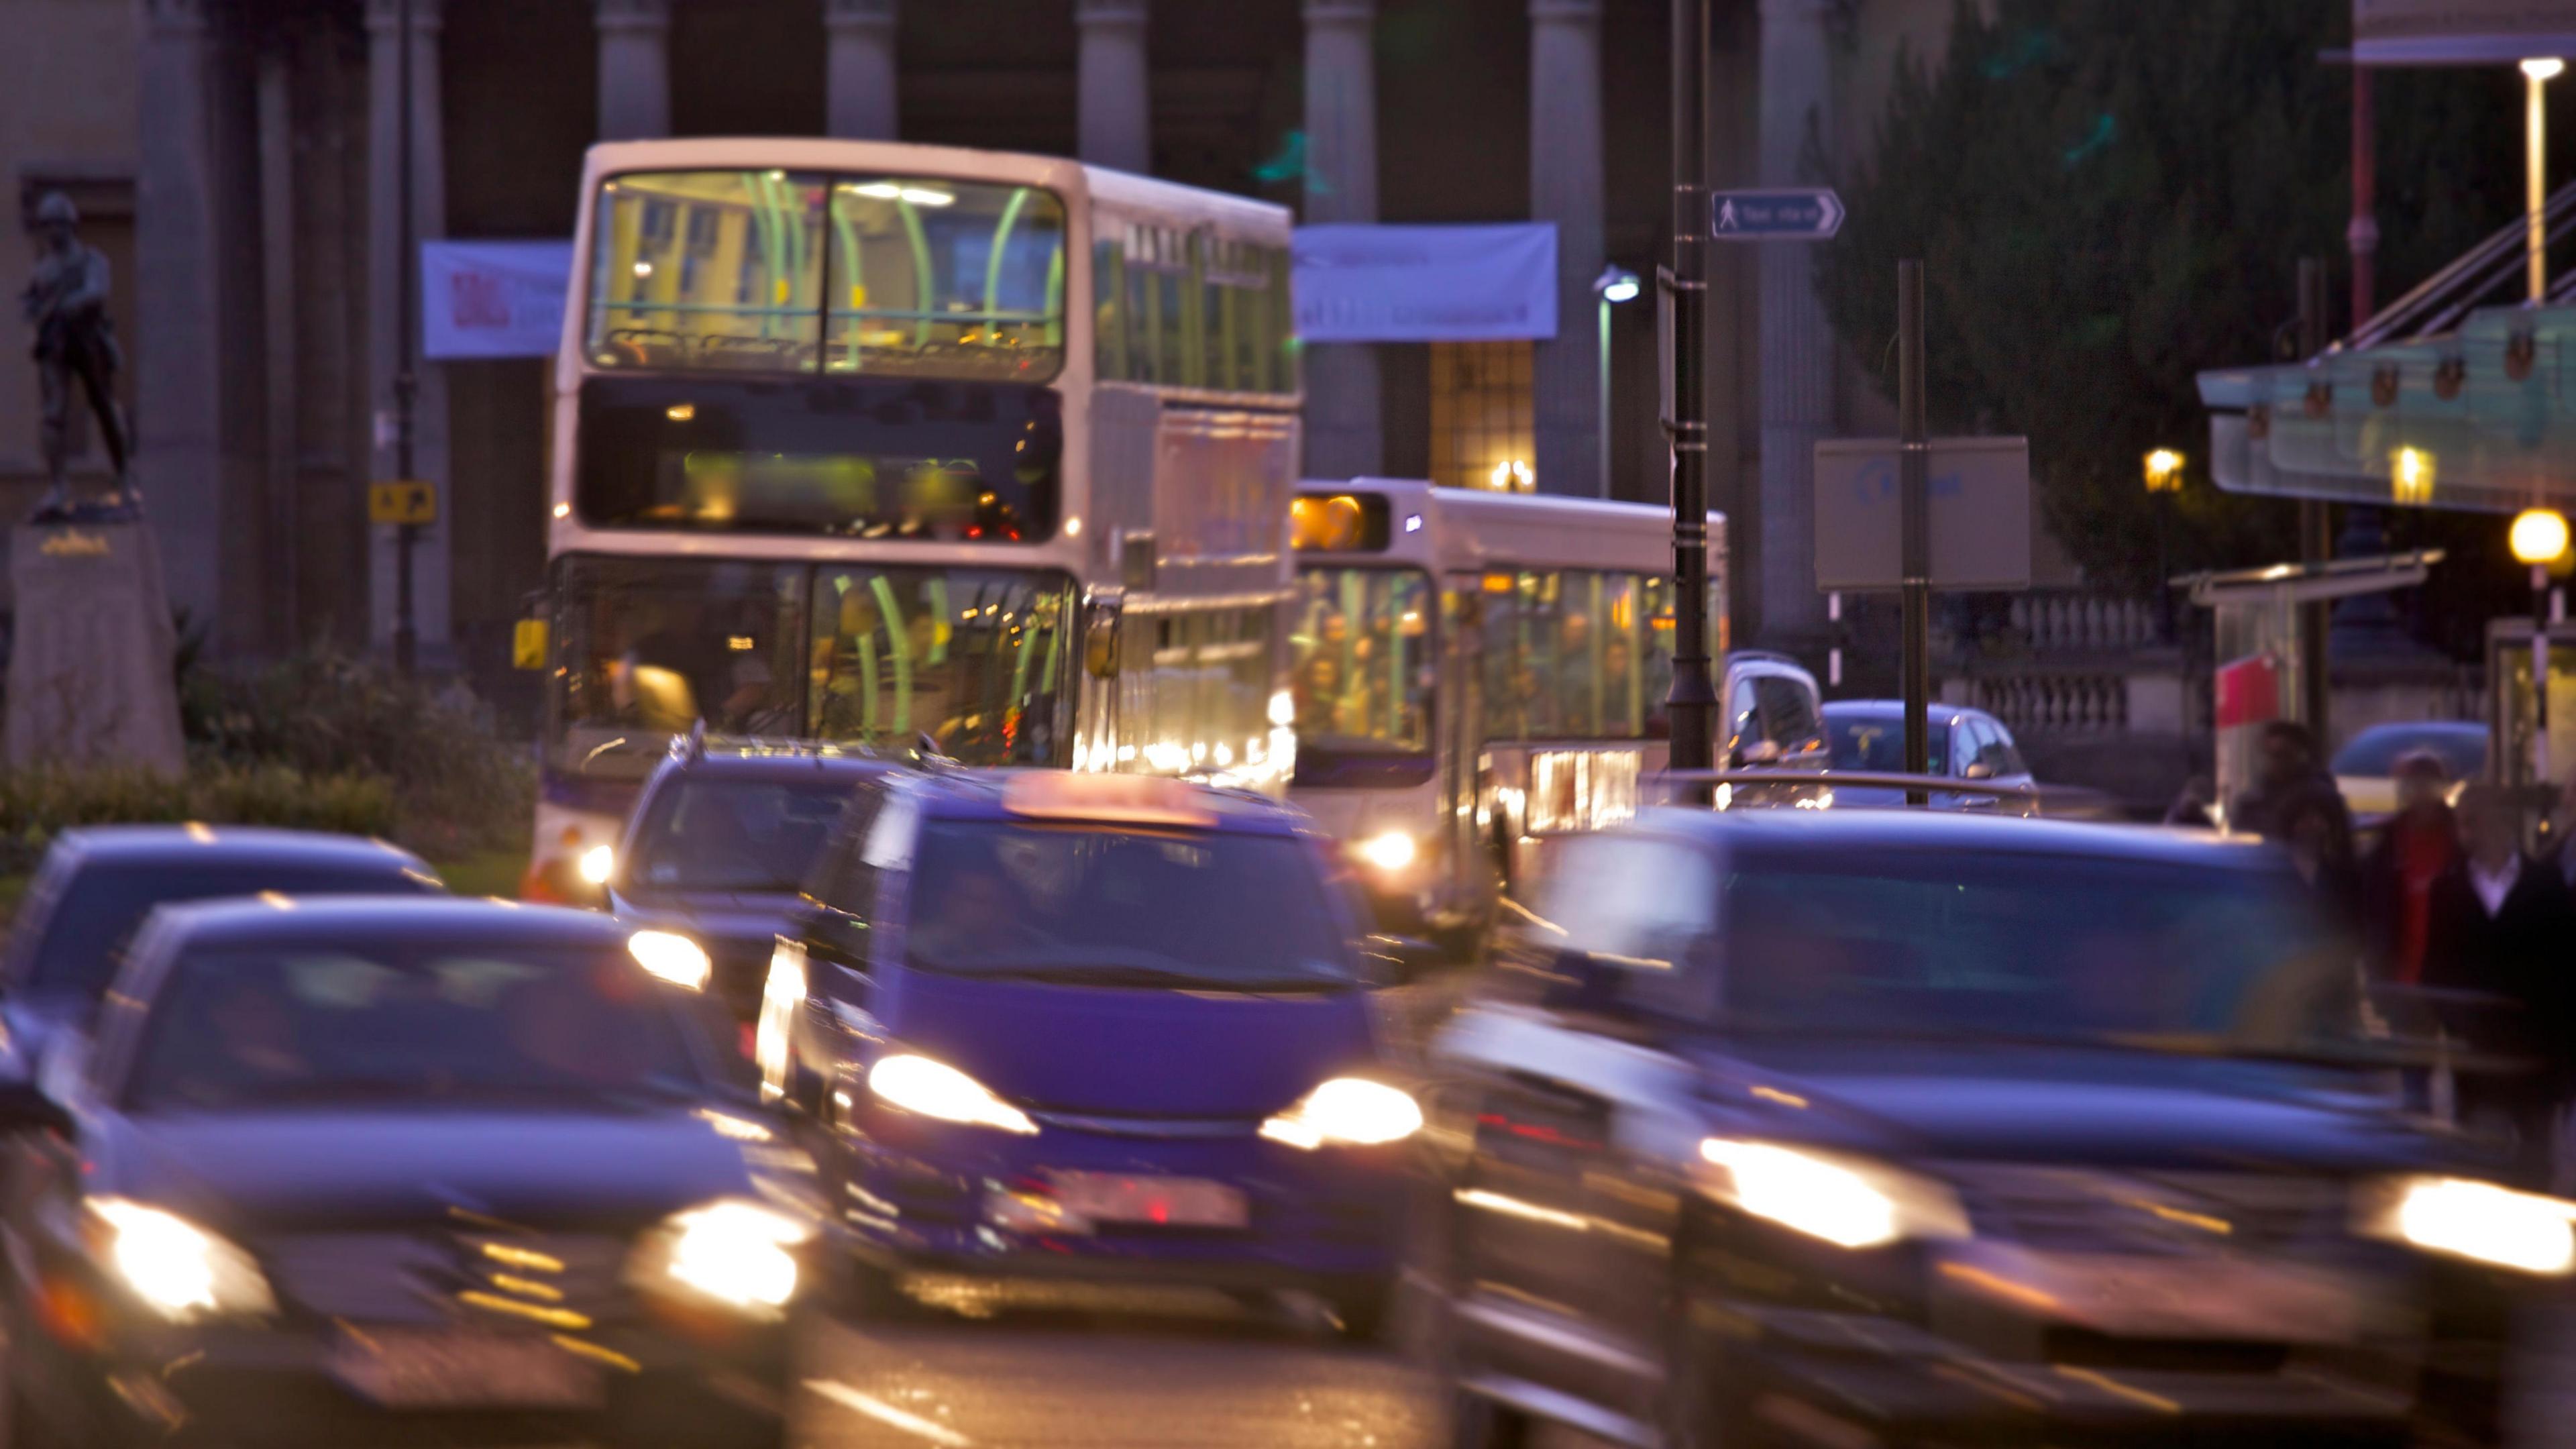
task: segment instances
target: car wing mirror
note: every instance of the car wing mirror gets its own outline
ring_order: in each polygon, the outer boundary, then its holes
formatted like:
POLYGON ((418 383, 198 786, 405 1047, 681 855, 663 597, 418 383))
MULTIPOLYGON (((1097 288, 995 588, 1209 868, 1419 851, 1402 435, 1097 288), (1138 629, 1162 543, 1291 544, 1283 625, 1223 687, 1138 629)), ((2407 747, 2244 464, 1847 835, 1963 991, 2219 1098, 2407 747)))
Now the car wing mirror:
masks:
POLYGON ((1964 778, 1971 780, 1989 780, 1994 778, 1996 772, 1990 763, 1981 760, 1969 763, 1963 772, 1964 778))

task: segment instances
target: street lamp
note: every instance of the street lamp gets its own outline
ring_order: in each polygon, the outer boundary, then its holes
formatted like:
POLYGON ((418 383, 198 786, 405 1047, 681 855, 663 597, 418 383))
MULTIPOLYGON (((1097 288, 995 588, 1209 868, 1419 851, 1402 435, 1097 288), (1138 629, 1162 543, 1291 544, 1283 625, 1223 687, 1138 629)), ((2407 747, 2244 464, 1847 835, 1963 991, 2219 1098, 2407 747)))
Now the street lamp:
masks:
POLYGON ((1597 298, 1598 338, 1597 423, 1599 446, 1599 495, 1606 498, 1609 494, 1612 456, 1611 435, 1611 306, 1634 300, 1642 291, 1638 274, 1615 265, 1607 265, 1592 285, 1597 298))
POLYGON ((2534 705, 2533 766, 2535 782, 2545 786, 2550 780, 2548 745, 2549 564, 2567 552, 2570 530, 2566 517, 2555 510, 2536 508, 2518 514, 2510 527, 2509 544, 2516 559, 2529 567, 2534 592, 2532 658, 2534 705))
POLYGON ((2143 460, 2143 481, 2156 513, 2159 620, 2163 633, 2170 639, 2174 631, 2170 570, 2169 532, 2172 503, 2156 501, 2162 495, 2180 495, 2187 458, 2178 450, 2160 447, 2145 454, 2143 460))
POLYGON ((2545 84, 2565 71, 2564 61, 2554 57, 2524 59, 2519 66, 2526 79, 2526 172, 2529 298, 2534 305, 2545 301, 2547 276, 2545 207, 2546 203, 2546 135, 2545 84))
POLYGON ((2187 460, 2184 454, 2169 448, 2158 448, 2146 454, 2143 461, 2145 487, 2151 494, 2181 491, 2182 472, 2187 460))

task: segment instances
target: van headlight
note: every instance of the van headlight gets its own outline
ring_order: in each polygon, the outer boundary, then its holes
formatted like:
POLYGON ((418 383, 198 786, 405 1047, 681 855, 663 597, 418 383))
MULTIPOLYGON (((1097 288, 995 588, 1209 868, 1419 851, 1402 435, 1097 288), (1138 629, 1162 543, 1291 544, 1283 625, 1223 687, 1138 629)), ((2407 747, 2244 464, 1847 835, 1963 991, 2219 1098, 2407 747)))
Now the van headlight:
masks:
POLYGON ((1424 1119, 1416 1100, 1403 1090, 1366 1078, 1340 1077, 1322 1083, 1285 1111, 1264 1121, 1259 1136, 1309 1151, 1328 1145, 1372 1146, 1392 1143, 1410 1137, 1421 1129, 1424 1119))
POLYGON ((2356 1230, 2366 1236, 2401 1242, 2420 1249, 2538 1275, 2561 1276, 2576 1268, 2576 1203, 2468 1179, 2423 1176, 2385 1179, 2367 1186, 2356 1206, 2356 1230))
POLYGON ((1874 1247, 1909 1238, 1963 1238, 1970 1235, 1964 1209, 1947 1186, 1871 1162, 1772 1144, 1711 1138, 1700 1143, 1700 1157, 1719 1171, 1702 1178, 1712 1195, 1748 1214, 1846 1248, 1874 1247))
POLYGON ((711 978, 712 964, 708 953, 697 943, 685 935, 661 930, 638 930, 629 937, 629 953, 648 974, 691 991, 703 991, 711 978))
POLYGON ((182 1322, 213 1315, 263 1315, 275 1310, 271 1291, 255 1262, 244 1250, 172 1213, 122 1198, 101 1196, 86 1203, 94 1222, 94 1241, 101 1257, 127 1287, 164 1318, 182 1322))
POLYGON ((934 1059, 912 1054, 896 1054, 879 1059, 869 1071, 866 1082, 872 1094, 896 1107, 940 1120, 987 1127, 1019 1135, 1034 1135, 1038 1128, 1025 1114, 962 1071, 934 1059))
POLYGON ((748 1200, 722 1200, 674 1215, 666 1221, 655 1245, 656 1268, 665 1280, 732 1309, 764 1315, 781 1308, 796 1294, 800 1269, 794 1249, 812 1239, 812 1226, 748 1200))
POLYGON ((578 858, 576 868, 581 879, 592 885, 605 885, 613 873, 615 859, 614 848, 605 844, 584 850, 578 858))

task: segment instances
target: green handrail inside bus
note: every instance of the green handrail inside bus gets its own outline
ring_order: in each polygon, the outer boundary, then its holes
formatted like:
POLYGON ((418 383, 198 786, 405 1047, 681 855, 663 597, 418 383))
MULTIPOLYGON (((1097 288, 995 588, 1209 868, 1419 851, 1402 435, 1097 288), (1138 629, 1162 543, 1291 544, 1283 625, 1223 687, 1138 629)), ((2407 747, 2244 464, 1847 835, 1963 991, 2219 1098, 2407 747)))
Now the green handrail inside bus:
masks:
POLYGON ((927 582, 934 624, 927 663, 935 667, 945 662, 948 645, 954 625, 945 576, 933 575, 927 582))
MULTIPOLYGON (((926 237, 917 209, 910 201, 897 200, 896 206, 905 229, 915 268, 915 299, 917 303, 928 303, 934 296, 934 273, 926 237)), ((923 320, 916 323, 914 342, 915 348, 926 347, 929 340, 930 318, 936 314, 925 310, 921 314, 923 320)))
POLYGON ((880 607, 895 673, 896 700, 892 729, 897 738, 910 734, 913 681, 910 646, 900 609, 889 581, 882 573, 870 579, 871 589, 880 607))
POLYGON ((986 270, 983 297, 985 311, 990 314, 998 309, 1001 278, 1007 247, 1019 216, 1029 195, 1028 187, 1015 188, 1005 205, 996 223, 986 270))
POLYGON ((1061 242, 1052 250, 1046 287, 1046 309, 1048 320, 1045 325, 1044 334, 1048 348, 1061 348, 1063 344, 1064 287, 1066 262, 1064 246, 1061 242))
MULTIPOLYGON (((838 203, 837 194, 826 206, 840 241, 840 253, 847 258, 848 277, 845 282, 853 323, 852 345, 849 350, 849 366, 854 370, 863 370, 864 348, 857 335, 856 317, 864 311, 863 257, 853 224, 848 215, 838 203)), ((828 334, 825 340, 827 351, 832 341, 828 334)))

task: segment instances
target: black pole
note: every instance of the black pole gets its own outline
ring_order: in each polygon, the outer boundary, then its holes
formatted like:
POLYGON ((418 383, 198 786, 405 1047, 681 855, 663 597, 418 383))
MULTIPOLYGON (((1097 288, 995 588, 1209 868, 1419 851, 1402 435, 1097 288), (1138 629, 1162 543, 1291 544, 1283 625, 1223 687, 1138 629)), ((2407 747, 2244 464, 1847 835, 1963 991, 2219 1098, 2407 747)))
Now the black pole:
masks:
MULTIPOLYGON (((1929 443, 1924 394, 1925 343, 1922 263, 1918 259, 1899 262, 1900 502, 1905 772, 1917 775, 1928 773, 1930 547, 1928 508, 1929 443)), ((1909 803, 1919 805, 1929 802, 1925 790, 1908 790, 1909 803)))
MULTIPOLYGON (((2301 720, 2315 735, 2320 749, 2331 748, 2328 736, 2330 702, 2329 675, 2330 603, 2314 602, 2298 605, 2296 619, 2301 657, 2301 720)), ((2303 362, 2322 356, 2328 345, 2328 292, 2324 262, 2315 258, 2301 258, 2297 270, 2299 334, 2303 362)), ((2318 566, 2332 557, 2333 535, 2330 504, 2324 499, 2300 499, 2296 517, 2301 562, 2318 566)))
POLYGON ((1708 0, 1672 0, 1672 133, 1673 167, 1672 366, 1671 473, 1674 531, 1676 633, 1672 680, 1667 703, 1672 768, 1703 771, 1714 766, 1713 729, 1717 704, 1708 633, 1707 510, 1706 474, 1707 430, 1703 377, 1708 215, 1705 188, 1705 61, 1708 0))
MULTIPOLYGON (((396 168, 397 245, 396 366, 393 377, 394 453, 396 481, 411 482, 415 475, 414 451, 416 264, 413 157, 413 0, 398 0, 396 168)), ((396 583, 396 618, 392 639, 397 672, 409 677, 416 669, 416 627, 413 596, 416 525, 397 524, 396 583)))

